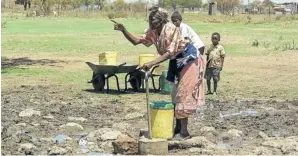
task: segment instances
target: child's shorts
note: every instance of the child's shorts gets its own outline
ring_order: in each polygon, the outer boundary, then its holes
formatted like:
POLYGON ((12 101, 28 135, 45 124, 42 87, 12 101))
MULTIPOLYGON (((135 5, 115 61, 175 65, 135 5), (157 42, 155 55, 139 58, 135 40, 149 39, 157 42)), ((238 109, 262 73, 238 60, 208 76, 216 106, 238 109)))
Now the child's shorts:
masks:
POLYGON ((220 81, 220 69, 216 68, 207 68, 206 70, 205 77, 207 80, 211 80, 212 77, 213 79, 213 81, 216 82, 220 81))

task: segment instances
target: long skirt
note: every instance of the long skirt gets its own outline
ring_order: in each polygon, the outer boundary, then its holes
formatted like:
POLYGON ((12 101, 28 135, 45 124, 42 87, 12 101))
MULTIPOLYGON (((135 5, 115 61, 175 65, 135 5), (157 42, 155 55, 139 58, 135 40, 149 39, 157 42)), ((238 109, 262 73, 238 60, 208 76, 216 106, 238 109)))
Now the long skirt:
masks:
POLYGON ((205 104, 204 91, 203 81, 204 75, 205 60, 204 60, 201 55, 199 58, 185 65, 179 74, 179 82, 177 87, 176 94, 174 101, 176 102, 175 111, 175 117, 178 119, 186 118, 187 117, 195 112, 197 107, 201 105, 205 104))

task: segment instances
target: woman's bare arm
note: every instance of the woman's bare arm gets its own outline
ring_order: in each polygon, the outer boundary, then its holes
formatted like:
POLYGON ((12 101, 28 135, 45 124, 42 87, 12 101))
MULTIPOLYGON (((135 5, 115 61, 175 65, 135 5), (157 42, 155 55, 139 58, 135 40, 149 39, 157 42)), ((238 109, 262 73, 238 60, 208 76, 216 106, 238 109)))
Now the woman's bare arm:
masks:
POLYGON ((147 71, 151 69, 154 65, 156 65, 165 61, 171 57, 169 53, 166 53, 161 56, 150 62, 146 63, 139 68, 142 69, 143 69, 147 71))

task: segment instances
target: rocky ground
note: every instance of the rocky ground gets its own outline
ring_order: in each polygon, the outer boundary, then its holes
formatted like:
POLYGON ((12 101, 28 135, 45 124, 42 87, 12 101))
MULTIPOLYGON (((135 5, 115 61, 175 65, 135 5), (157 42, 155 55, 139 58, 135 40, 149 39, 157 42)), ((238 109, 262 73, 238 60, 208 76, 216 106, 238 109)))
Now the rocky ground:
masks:
MULTIPOLYGON (((138 140, 139 130, 146 127, 146 111, 145 106, 136 105, 144 98, 144 93, 136 94, 106 95, 96 96, 99 94, 83 93, 66 94, 65 90, 71 93, 73 88, 61 87, 53 87, 37 85, 23 85, 10 90, 2 90, 2 98, 1 102, 2 106, 1 138, 2 144, 1 150, 3 155, 30 154, 48 154, 52 155, 61 154, 110 154, 114 152, 112 144, 120 134, 124 134, 129 135, 138 140), (136 95, 141 97, 136 99, 136 95)), ((263 100, 243 101, 239 100, 229 101, 206 101, 207 107, 199 120, 194 115, 190 120, 190 132, 194 138, 181 142, 169 142, 169 154, 256 154, 260 155, 279 154, 287 154, 298 155, 298 101, 280 101, 273 100, 263 100)))

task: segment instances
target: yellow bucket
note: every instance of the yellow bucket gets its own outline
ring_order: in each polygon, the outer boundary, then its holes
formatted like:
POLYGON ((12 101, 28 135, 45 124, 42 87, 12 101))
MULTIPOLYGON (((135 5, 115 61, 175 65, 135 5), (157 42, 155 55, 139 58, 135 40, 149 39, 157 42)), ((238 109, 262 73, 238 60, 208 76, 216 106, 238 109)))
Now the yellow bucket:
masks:
POLYGON ((156 138, 169 139, 173 137, 173 131, 174 111, 174 106, 172 103, 166 102, 154 102, 150 104, 151 122, 151 136, 152 138, 156 138))
POLYGON ((99 56, 99 64, 108 65, 116 65, 117 63, 117 53, 115 52, 103 52, 105 53, 100 53, 99 56))
POLYGON ((155 55, 153 54, 140 54, 139 57, 139 66, 142 66, 144 64, 154 60, 155 59, 155 55))

